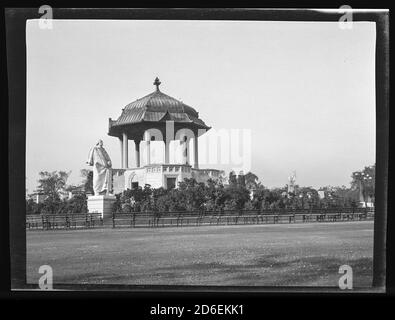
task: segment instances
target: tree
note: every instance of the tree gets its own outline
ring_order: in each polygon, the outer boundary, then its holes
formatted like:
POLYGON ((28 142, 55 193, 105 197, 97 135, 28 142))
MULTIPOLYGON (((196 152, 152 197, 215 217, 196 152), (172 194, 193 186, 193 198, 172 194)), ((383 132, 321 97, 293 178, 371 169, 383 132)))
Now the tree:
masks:
POLYGON ((93 187, 93 171, 91 170, 86 169, 82 169, 80 172, 83 179, 83 181, 82 183, 86 194, 94 194, 93 187))
POLYGON ((352 207, 352 203, 358 202, 358 190, 353 189, 345 186, 337 187, 330 186, 326 186, 319 189, 324 192, 325 197, 322 199, 320 201, 321 206, 326 207, 352 207))
POLYGON ((236 175, 234 171, 231 171, 229 174, 229 182, 228 182, 230 186, 236 186, 237 184, 237 180, 236 175))
POLYGON ((319 195, 317 190, 311 187, 299 187, 297 197, 299 198, 298 201, 302 208, 304 209, 316 207, 319 207, 321 203, 319 195))
POLYGON ((204 190, 205 196, 204 195, 205 201, 204 206, 206 210, 211 211, 218 211, 222 209, 226 200, 226 193, 225 188, 221 181, 217 181, 210 179, 209 179, 206 186, 204 190))
POLYGON ((229 186, 229 187, 225 189, 225 195, 226 199, 225 204, 228 208, 230 206, 234 209, 243 209, 246 202, 250 200, 250 194, 248 190, 244 187, 235 186, 229 186))
POLYGON ((354 190, 357 189, 362 197, 366 207, 369 196, 373 200, 375 193, 375 163, 374 165, 365 167, 363 170, 353 172, 351 177, 352 177, 351 185, 354 190))
POLYGON ((248 173, 244 175, 245 183, 246 187, 249 189, 254 189, 254 190, 258 188, 261 184, 259 181, 259 180, 258 176, 251 172, 248 172, 248 173))
POLYGON ((60 198, 60 192, 65 190, 66 183, 69 176, 71 172, 59 171, 60 172, 55 171, 51 172, 43 171, 39 172, 40 178, 38 182, 37 192, 46 195, 49 199, 55 200, 60 198))
POLYGON ((224 208, 222 209, 227 210, 234 210, 238 209, 238 207, 237 203, 235 199, 229 199, 227 200, 226 200, 224 204, 224 208))
POLYGON ((87 205, 87 199, 85 194, 77 194, 72 197, 72 198, 65 201, 64 200, 64 205, 62 209, 61 208, 61 213, 86 213, 88 212, 87 205))
POLYGON ((121 194, 117 194, 115 195, 116 199, 112 206, 112 211, 117 213, 122 212, 121 202, 120 197, 121 199, 121 194))
POLYGON ((58 197, 57 198, 47 197, 43 202, 42 204, 41 213, 48 214, 56 214, 61 212, 64 206, 64 204, 62 200, 58 197))
POLYGON ((184 201, 185 209, 188 210, 199 210, 203 208, 206 200, 206 190, 207 186, 203 183, 198 183, 195 179, 184 179, 184 181, 179 183, 178 192, 174 192, 184 201))
POLYGON ((26 200, 26 215, 35 214, 40 214, 43 207, 43 204, 41 203, 36 203, 33 199, 30 199, 26 200))
POLYGON ((255 201, 249 200, 246 203, 245 201, 244 208, 246 210, 255 210, 256 208, 256 206, 254 202, 255 201))
POLYGON ((246 183, 245 176, 242 171, 240 171, 238 176, 237 179, 237 185, 240 187, 244 187, 244 188, 246 187, 246 183))
POLYGON ((38 181, 38 185, 37 192, 45 195, 45 200, 43 201, 42 212, 45 213, 52 213, 50 214, 58 213, 61 209, 62 201, 60 196, 65 190, 67 180, 71 172, 59 171, 60 172, 55 171, 51 172, 43 171, 39 173, 40 177, 38 181))

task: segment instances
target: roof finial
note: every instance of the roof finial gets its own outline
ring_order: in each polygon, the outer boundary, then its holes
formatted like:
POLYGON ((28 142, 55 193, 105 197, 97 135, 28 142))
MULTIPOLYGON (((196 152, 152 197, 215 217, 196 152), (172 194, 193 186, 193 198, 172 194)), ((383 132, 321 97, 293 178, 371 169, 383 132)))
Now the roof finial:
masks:
POLYGON ((156 77, 154 83, 152 83, 156 86, 156 90, 159 91, 160 91, 159 88, 159 87, 161 83, 158 77, 156 77))

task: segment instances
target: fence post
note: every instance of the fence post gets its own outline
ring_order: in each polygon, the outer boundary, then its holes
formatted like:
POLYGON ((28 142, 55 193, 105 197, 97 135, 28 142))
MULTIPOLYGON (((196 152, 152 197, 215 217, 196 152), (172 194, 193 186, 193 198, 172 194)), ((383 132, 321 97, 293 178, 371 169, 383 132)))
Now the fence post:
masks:
POLYGON ((113 212, 112 215, 113 228, 115 228, 115 212, 113 212))

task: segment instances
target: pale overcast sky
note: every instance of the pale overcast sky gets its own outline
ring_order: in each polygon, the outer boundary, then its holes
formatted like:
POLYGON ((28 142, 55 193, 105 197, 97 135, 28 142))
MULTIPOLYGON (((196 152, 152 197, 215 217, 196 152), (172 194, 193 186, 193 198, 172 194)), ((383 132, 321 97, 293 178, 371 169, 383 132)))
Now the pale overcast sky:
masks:
MULTIPOLYGON (((162 82, 161 91, 195 108, 203 120, 214 129, 246 129, 251 131, 251 170, 269 187, 285 185, 291 172, 295 170, 298 184, 306 186, 349 185, 351 172, 375 163, 375 23, 355 22, 352 29, 340 29, 338 23, 294 22, 171 21, 134 21, 54 20, 52 29, 40 29, 36 19, 27 22, 27 136, 26 155, 28 192, 34 192, 39 171, 72 170, 69 183, 80 183, 79 171, 84 168, 89 149, 101 138, 113 162, 113 167, 120 167, 120 149, 118 139, 108 136, 108 118, 116 119, 125 105, 154 91, 153 80, 157 75, 162 82)), ((211 165, 202 166, 228 170, 227 165, 211 165)), ((131 144, 129 162, 134 163, 131 144)))

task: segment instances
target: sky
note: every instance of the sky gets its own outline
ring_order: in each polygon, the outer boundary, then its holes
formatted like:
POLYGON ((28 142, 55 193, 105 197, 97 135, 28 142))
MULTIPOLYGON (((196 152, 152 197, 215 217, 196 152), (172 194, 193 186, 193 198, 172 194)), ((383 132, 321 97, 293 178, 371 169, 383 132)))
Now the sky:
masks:
MULTIPOLYGON (((280 187, 285 185, 290 174, 296 170, 296 184, 313 187, 350 185, 351 173, 375 162, 375 24, 370 22, 354 22, 351 29, 340 28, 337 22, 185 21, 53 20, 52 29, 39 29, 38 20, 28 20, 27 25, 27 105, 26 184, 29 194, 35 190, 40 171, 72 171, 68 183, 75 184, 81 182, 80 170, 89 168, 85 163, 90 148, 101 138, 115 168, 120 167, 120 148, 118 139, 107 135, 109 118, 117 119, 125 105, 154 91, 153 80, 158 76, 161 81, 161 91, 195 108, 200 116, 211 129, 199 139, 199 160, 202 167, 222 169, 228 172, 235 164, 213 163, 207 162, 206 140, 218 132, 237 132, 247 140, 237 151, 248 155, 245 167, 257 175, 266 187, 280 187)), ((134 163, 132 142, 129 143, 129 163, 134 163)), ((231 139, 230 148, 240 144, 231 139)))

